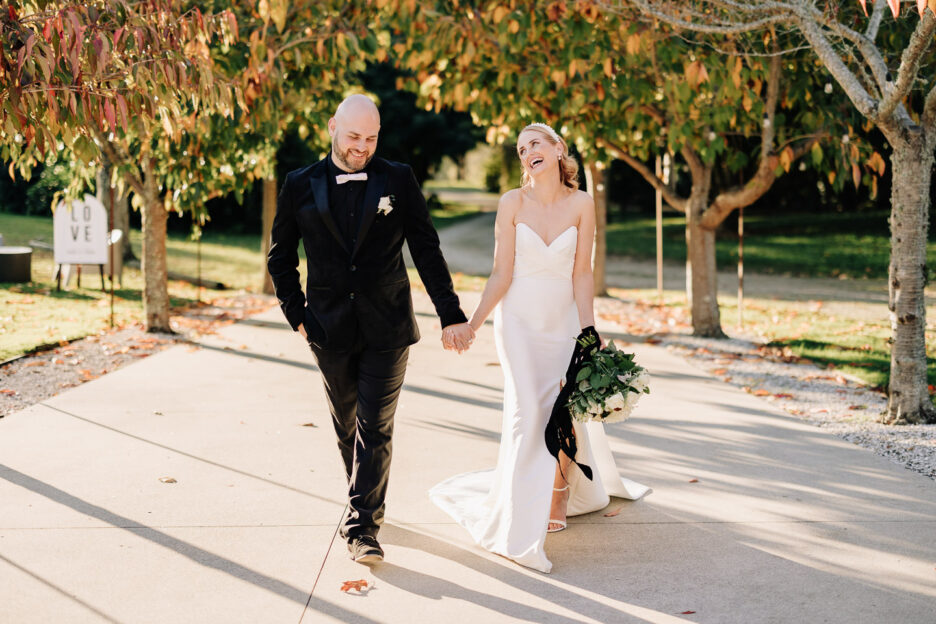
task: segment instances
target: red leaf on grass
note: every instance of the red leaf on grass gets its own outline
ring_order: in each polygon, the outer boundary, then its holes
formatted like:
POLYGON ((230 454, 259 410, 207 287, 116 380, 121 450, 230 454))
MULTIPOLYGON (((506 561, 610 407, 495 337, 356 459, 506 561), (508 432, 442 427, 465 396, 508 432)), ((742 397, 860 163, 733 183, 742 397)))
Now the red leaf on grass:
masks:
POLYGON ((340 591, 344 592, 348 592, 352 590, 360 592, 364 588, 368 587, 367 581, 363 579, 359 580, 353 581, 346 581, 341 585, 340 591))
POLYGON ((618 515, 624 507, 620 507, 615 510, 604 514, 604 517, 614 517, 618 515))

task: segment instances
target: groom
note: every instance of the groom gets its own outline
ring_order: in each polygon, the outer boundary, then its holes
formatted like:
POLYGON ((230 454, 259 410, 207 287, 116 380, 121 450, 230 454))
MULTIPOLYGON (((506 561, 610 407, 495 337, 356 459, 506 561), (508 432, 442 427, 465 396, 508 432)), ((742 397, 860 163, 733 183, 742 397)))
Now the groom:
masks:
POLYGON ((409 346, 419 339, 408 279, 401 251, 405 239, 414 263, 441 320, 444 348, 462 351, 469 347, 474 335, 462 312, 422 192, 409 166, 374 157, 380 125, 378 108, 368 97, 358 94, 345 99, 327 124, 332 143, 328 158, 287 175, 279 195, 267 264, 279 303, 291 327, 306 339, 320 368, 349 486, 349 508, 340 531, 354 560, 365 564, 380 561, 384 555, 376 537, 383 520, 389 470, 394 415, 405 372, 409 346), (297 245, 302 238, 309 271, 304 295, 299 281, 297 245))

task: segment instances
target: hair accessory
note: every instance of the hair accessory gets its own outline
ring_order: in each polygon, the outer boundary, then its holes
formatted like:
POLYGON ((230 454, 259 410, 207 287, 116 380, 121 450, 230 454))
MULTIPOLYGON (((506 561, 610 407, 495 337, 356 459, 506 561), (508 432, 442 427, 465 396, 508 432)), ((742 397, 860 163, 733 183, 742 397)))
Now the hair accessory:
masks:
POLYGON ((541 130, 545 132, 557 143, 561 143, 561 139, 554 129, 548 125, 540 122, 528 124, 527 128, 536 128, 541 130))

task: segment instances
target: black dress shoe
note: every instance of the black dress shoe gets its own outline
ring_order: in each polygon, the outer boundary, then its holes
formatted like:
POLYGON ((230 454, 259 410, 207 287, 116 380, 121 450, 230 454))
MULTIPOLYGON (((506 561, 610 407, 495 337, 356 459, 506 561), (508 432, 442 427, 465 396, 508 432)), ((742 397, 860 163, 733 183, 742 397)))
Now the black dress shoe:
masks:
POLYGON ((355 562, 367 564, 381 562, 384 557, 384 553, 376 538, 368 535, 358 536, 348 540, 348 547, 351 557, 355 562))

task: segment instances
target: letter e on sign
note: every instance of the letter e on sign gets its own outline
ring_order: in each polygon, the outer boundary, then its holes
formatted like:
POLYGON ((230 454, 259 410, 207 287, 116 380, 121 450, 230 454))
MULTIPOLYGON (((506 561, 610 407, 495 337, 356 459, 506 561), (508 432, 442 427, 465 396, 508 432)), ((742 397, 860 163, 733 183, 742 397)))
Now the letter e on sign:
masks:
POLYGON ((53 215, 54 247, 54 259, 57 264, 105 264, 107 260, 107 214, 104 206, 96 197, 86 194, 82 200, 76 200, 67 205, 64 201, 58 205, 53 215))

